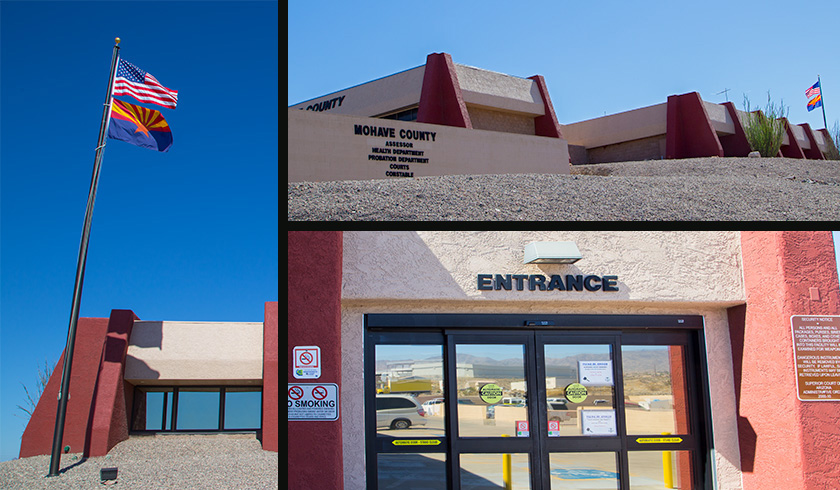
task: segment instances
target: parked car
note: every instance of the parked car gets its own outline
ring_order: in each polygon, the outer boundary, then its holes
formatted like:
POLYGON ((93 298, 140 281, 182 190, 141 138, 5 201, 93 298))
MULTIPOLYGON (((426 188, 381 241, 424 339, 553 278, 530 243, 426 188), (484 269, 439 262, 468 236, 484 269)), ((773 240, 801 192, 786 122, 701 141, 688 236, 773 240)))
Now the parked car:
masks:
POLYGON ((445 406, 445 402, 444 398, 434 398, 436 399, 429 400, 422 403, 422 406, 427 415, 442 415, 445 406))
POLYGON ((391 429, 407 429, 414 425, 426 425, 425 411, 421 405, 413 396, 407 395, 376 395, 376 421, 377 427, 387 427, 391 429))
POLYGON ((572 415, 569 410, 565 402, 566 401, 547 401, 548 413, 548 419, 552 421, 559 421, 561 422, 572 419, 572 415))

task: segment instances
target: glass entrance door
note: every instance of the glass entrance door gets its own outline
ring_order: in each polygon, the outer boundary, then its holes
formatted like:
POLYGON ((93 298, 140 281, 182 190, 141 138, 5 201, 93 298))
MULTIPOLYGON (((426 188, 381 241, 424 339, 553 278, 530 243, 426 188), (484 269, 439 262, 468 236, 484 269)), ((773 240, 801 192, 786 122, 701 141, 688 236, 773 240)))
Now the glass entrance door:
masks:
POLYGON ((537 380, 536 344, 533 334, 512 333, 485 334, 447 334, 447 343, 451 389, 457 401, 449 407, 450 431, 452 442, 452 487, 467 490, 490 488, 539 488, 541 447, 538 426, 539 412, 537 380))
POLYGON ((707 488, 708 482, 704 396, 705 392, 697 331, 571 330, 534 329, 526 330, 441 329, 405 337, 398 332, 370 333, 369 341, 375 343, 374 356, 365 363, 376 372, 376 436, 368 430, 368 488, 534 489, 651 490, 707 488), (412 409, 385 408, 398 402, 407 405, 411 399, 424 413, 409 426, 378 421, 412 409))

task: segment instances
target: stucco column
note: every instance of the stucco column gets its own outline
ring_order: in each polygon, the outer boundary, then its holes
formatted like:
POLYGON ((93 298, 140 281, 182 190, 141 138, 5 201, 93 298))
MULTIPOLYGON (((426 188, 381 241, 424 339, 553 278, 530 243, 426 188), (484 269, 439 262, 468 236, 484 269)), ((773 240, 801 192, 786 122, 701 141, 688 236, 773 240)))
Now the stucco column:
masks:
POLYGON ((730 310, 736 391, 738 398, 740 448, 744 490, 758 490, 783 487, 791 490, 833 488, 840 479, 840 401, 803 402, 798 400, 797 395, 790 317, 794 315, 840 315, 840 293, 831 232, 743 232, 741 236, 746 308, 730 310))
MULTIPOLYGON (((287 351, 289 383, 333 383, 341 387, 341 322, 340 313, 343 245, 342 232, 293 232, 288 232, 288 338, 287 351), (321 378, 296 380, 293 375, 293 360, 292 349, 296 346, 319 346, 321 354, 321 378)), ((288 421, 288 489, 343 488, 343 459, 341 418, 335 421, 288 421)), ((363 441, 359 441, 359 450, 363 452, 363 441)))

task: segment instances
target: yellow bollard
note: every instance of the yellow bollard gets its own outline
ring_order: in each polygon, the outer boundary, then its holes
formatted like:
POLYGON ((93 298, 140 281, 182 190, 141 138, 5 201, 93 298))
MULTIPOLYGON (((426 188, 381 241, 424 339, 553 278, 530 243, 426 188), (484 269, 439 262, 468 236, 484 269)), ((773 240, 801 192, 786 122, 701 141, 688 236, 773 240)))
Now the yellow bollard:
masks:
MULTIPOLYGON (((672 451, 663 451, 662 455, 663 475, 665 488, 670 489, 674 489, 673 477, 672 451)), ((670 433, 662 433, 663 436, 670 435, 670 433)))
MULTIPOLYGON (((504 486, 505 490, 512 490, 512 477, 511 454, 503 454, 503 476, 504 486)), ((502 434, 502 437, 510 437, 510 435, 506 434, 502 434)))

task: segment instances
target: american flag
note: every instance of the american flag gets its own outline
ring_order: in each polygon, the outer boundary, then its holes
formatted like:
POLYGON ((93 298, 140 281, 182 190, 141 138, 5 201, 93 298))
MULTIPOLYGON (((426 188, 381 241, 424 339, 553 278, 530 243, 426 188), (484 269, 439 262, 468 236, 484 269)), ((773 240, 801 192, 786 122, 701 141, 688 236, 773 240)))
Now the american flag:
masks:
POLYGON ((820 85, 819 81, 818 81, 805 92, 807 98, 811 98, 813 96, 821 95, 820 85))
POLYGON ((120 59, 114 84, 113 95, 129 95, 141 102, 153 103, 172 109, 176 108, 178 92, 165 87, 159 83, 155 77, 130 63, 125 60, 120 59))

